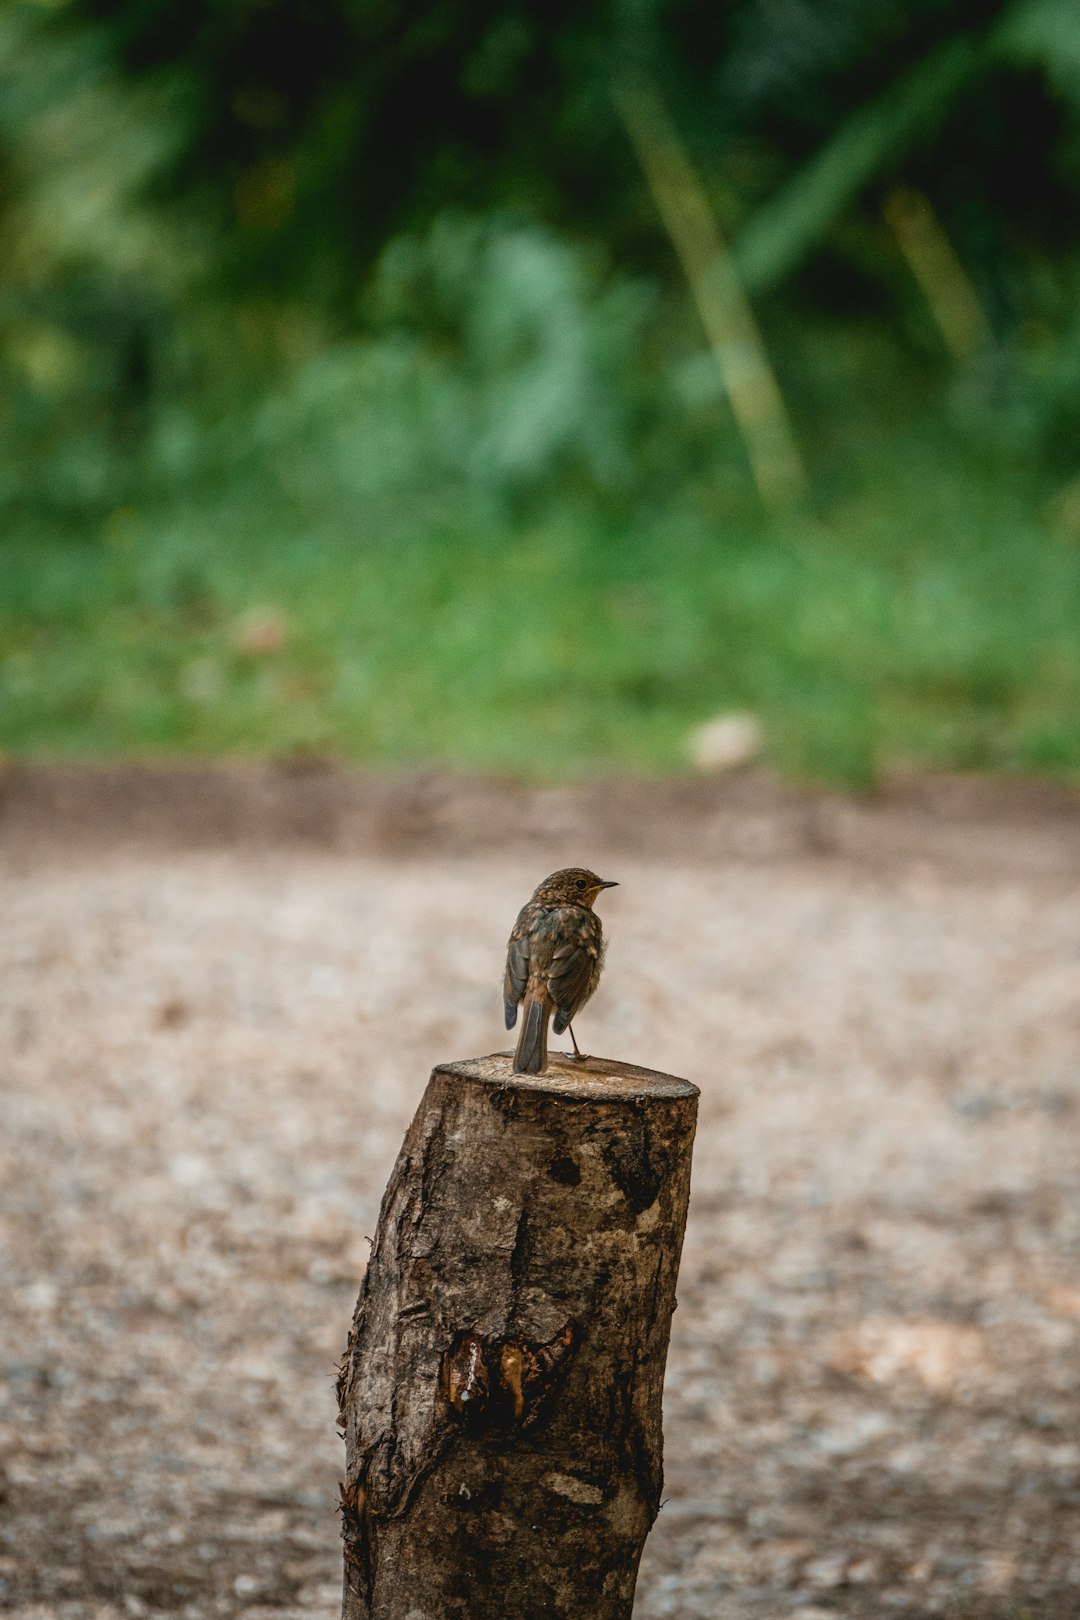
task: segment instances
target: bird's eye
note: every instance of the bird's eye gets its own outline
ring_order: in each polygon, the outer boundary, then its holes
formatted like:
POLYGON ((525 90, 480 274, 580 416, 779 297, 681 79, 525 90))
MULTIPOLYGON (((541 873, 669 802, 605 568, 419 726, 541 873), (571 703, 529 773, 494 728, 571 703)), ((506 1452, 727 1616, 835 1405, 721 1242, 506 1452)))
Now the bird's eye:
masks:
POLYGON ((579 879, 576 883, 576 887, 580 890, 584 890, 587 886, 586 879, 579 879))

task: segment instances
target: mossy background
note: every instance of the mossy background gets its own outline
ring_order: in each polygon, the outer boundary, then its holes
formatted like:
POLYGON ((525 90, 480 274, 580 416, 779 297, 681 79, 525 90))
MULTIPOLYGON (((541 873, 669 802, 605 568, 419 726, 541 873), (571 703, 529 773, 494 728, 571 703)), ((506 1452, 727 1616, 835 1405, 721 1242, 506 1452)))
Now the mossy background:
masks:
POLYGON ((0 379, 0 746, 15 756, 301 753, 552 775, 685 769, 693 727, 731 709, 759 717, 769 760, 788 775, 864 787, 898 764, 1075 775, 1080 763, 1080 22, 1072 5, 794 4, 780 21, 758 1, 609 8, 269 4, 258 8, 70 1, 60 8, 15 3, 0 21, 0 379), (798 500, 764 500, 697 308, 617 110, 620 76, 646 73, 733 257, 806 472, 798 500), (914 199, 931 247, 921 267, 891 226, 898 199, 914 199))

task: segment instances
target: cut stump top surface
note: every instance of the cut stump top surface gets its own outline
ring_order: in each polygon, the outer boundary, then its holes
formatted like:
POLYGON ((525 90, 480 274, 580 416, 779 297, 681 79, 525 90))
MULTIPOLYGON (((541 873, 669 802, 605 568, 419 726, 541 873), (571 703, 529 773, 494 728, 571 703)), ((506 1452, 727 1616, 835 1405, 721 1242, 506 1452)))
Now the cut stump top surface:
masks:
POLYGON ((452 1075, 501 1089, 519 1089, 562 1096, 571 1101, 624 1101, 632 1105, 648 1099, 679 1100, 698 1096, 699 1088, 688 1080, 617 1060, 590 1056, 579 1062, 560 1053, 550 1053, 547 1069, 540 1075, 515 1073, 512 1067, 512 1052, 505 1051, 479 1057, 438 1064, 434 1073, 452 1075))

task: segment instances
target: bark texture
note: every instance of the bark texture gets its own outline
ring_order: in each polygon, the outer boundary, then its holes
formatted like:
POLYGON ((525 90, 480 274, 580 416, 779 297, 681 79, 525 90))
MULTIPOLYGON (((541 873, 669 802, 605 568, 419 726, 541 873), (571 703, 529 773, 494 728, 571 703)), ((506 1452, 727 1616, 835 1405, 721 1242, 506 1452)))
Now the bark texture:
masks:
POLYGON ((687 1205, 698 1092, 689 1082, 603 1059, 565 1065, 554 1058, 543 1076, 513 1075, 508 1054, 436 1067, 390 1177, 342 1368, 338 1396, 347 1449, 341 1511, 345 1564, 343 1620, 628 1620, 639 1561, 662 1491, 662 1386, 687 1205))

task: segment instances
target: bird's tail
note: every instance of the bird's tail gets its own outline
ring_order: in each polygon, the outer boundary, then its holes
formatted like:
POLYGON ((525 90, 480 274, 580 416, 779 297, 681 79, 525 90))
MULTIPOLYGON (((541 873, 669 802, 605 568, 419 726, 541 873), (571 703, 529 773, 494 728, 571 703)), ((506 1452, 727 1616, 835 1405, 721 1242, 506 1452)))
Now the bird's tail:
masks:
POLYGON ((547 1032, 549 1009, 542 1001, 529 997, 524 1001, 522 1025, 518 1039, 513 1062, 513 1072, 538 1074, 544 1071, 547 1064, 547 1032))

